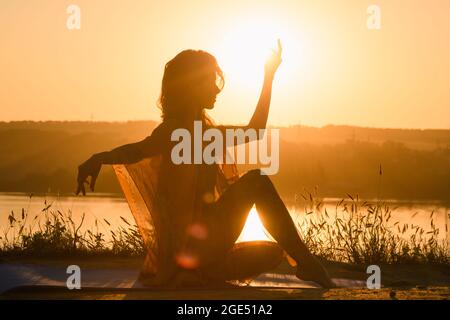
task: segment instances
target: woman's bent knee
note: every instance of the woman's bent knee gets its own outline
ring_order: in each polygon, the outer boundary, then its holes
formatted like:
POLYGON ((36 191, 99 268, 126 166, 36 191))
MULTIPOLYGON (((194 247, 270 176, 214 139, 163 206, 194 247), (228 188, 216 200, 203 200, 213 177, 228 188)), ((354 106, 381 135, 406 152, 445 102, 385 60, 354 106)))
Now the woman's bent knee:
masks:
POLYGON ((259 169, 254 169, 247 171, 242 177, 242 179, 246 180, 250 180, 251 181, 256 182, 259 180, 261 180, 261 170, 259 169))
POLYGON ((261 175, 261 170, 259 169, 253 169, 248 171, 247 171, 245 175, 247 175, 253 177, 257 177, 261 175))
POLYGON ((247 173, 246 172, 242 178, 246 177, 245 178, 246 180, 250 180, 253 185, 259 186, 263 186, 269 184, 271 184, 271 182, 268 176, 263 174, 262 173, 260 169, 251 169, 253 170, 249 170, 247 173))

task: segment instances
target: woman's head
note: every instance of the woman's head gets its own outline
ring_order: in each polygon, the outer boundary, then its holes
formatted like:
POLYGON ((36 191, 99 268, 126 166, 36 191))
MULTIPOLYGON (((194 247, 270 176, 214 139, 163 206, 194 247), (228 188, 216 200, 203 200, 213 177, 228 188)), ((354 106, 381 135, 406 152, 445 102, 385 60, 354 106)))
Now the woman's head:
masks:
POLYGON ((204 108, 213 109, 216 96, 223 88, 224 80, 223 72, 218 65, 216 58, 212 55, 202 50, 184 50, 167 63, 166 62, 162 83, 161 94, 159 100, 159 105, 162 111, 162 115, 163 119, 174 118, 181 118, 202 112, 204 108))

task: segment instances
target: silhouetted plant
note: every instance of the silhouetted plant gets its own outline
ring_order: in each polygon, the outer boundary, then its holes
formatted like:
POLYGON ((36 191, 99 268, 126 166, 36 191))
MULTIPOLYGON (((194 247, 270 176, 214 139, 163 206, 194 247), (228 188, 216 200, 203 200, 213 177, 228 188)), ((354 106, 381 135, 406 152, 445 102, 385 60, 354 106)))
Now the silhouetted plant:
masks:
MULTIPOLYGON (((45 200, 41 213, 35 215, 31 223, 28 223, 28 210, 22 209, 20 218, 12 211, 8 217, 8 225, 5 229, 0 237, 0 255, 15 255, 17 254, 42 257, 47 256, 103 254, 108 254, 126 256, 136 256, 143 255, 145 251, 142 239, 140 236, 136 225, 130 225, 126 228, 119 226, 117 230, 108 230, 111 234, 111 240, 106 240, 105 234, 99 231, 98 220, 95 219, 93 228, 88 229, 82 233, 80 231, 85 219, 85 213, 82 214, 80 223, 76 224, 73 219, 71 209, 64 213, 59 210, 52 210, 52 204, 48 204, 45 200)), ((105 218, 104 222, 110 227, 112 226, 105 218)))
MULTIPOLYGON (((430 215, 430 232, 412 222, 408 223, 391 222, 393 209, 385 202, 379 201, 372 203, 365 201, 361 202, 358 196, 354 197, 350 195, 336 204, 334 213, 329 213, 320 199, 310 193, 300 196, 305 200, 304 213, 297 225, 302 238, 313 253, 328 260, 350 263, 360 265, 387 263, 415 263, 450 264, 450 253, 447 239, 438 240, 439 231, 434 222, 434 211, 430 215), (404 237, 407 231, 411 233, 408 237, 404 237)), ((113 230, 111 223, 104 218, 103 222, 109 227, 110 239, 106 240, 106 235, 99 231, 99 221, 95 219, 94 226, 82 233, 81 230, 85 220, 84 212, 78 224, 74 222, 71 210, 64 212, 52 209, 52 205, 45 202, 43 210, 30 221, 28 210, 23 208, 20 214, 11 212, 8 217, 8 225, 0 237, 0 255, 24 255, 40 257, 44 256, 89 255, 142 256, 146 251, 137 227, 121 216, 122 224, 113 230)))
POLYGON ((337 203, 334 214, 330 214, 326 208, 322 211, 322 203, 315 200, 310 192, 309 197, 301 196, 310 202, 305 206, 305 216, 297 223, 302 238, 313 253, 325 259, 362 265, 386 263, 405 263, 410 262, 417 263, 450 264, 450 250, 446 239, 438 240, 439 230, 434 223, 433 212, 430 217, 431 231, 426 232, 422 227, 409 223, 401 224, 397 222, 389 224, 392 217, 392 210, 386 202, 380 201, 373 203, 365 201, 361 203, 358 196, 352 197, 351 195, 337 203), (408 230, 412 232, 408 237, 404 235, 408 230))

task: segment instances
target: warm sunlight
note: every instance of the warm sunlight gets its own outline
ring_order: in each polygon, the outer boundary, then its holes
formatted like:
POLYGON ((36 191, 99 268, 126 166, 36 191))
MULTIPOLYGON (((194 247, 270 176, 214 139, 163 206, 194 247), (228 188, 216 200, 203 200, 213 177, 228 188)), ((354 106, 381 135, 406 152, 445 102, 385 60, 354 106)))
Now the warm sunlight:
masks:
POLYGON ((255 206, 253 206, 248 216, 247 220, 243 229, 239 237, 237 242, 251 241, 258 240, 267 240, 271 241, 267 235, 266 236, 265 230, 260 219, 256 210, 255 206))
POLYGON ((219 0, 39 1, 0 0, 0 300, 9 300, 147 300, 166 314, 177 317, 212 318, 224 315, 297 315, 301 308, 294 302, 291 309, 277 307, 275 300, 406 300, 444 300, 450 298, 450 165, 450 0, 352 0, 342 1, 262 0, 228 1, 219 0), (239 301, 231 304, 200 302, 209 299, 239 301), (249 297, 258 303, 238 302, 249 297), (170 309, 160 300, 171 300, 170 309))
POLYGON ((269 17, 259 15, 255 17, 242 16, 232 20, 228 28, 229 32, 222 38, 215 51, 220 65, 224 71, 226 77, 230 82, 245 88, 256 89, 260 87, 260 81, 263 75, 264 65, 267 58, 271 53, 271 50, 277 48, 277 38, 281 39, 282 45, 288 49, 283 51, 283 62, 279 71, 279 77, 286 80, 287 70, 293 69, 298 60, 301 56, 300 44, 289 30, 288 26, 283 24, 283 21, 276 21, 273 16, 269 17))

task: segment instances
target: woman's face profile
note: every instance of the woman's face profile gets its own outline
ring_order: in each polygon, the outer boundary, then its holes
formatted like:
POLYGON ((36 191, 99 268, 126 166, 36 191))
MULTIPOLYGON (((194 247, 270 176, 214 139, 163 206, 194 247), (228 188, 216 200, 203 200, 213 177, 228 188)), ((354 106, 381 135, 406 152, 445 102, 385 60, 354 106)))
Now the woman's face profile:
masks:
POLYGON ((194 87, 192 92, 197 104, 202 108, 213 109, 217 94, 221 91, 217 84, 216 79, 216 72, 207 75, 198 82, 194 87))

